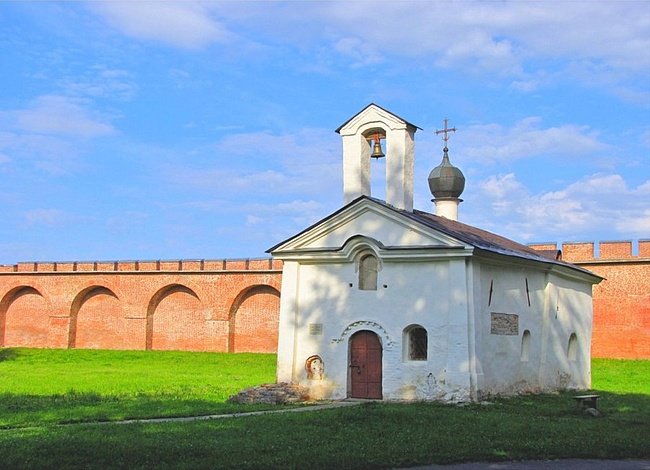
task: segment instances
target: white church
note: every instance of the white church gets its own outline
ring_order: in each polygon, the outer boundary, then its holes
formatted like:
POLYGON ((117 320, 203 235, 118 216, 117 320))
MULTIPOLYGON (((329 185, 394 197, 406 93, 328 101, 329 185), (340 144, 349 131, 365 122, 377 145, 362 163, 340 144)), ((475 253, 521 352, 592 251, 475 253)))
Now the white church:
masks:
POLYGON ((592 286, 602 278, 553 257, 546 257, 524 245, 458 221, 458 208, 466 180, 460 170, 449 163, 447 144, 447 122, 443 131, 445 144, 442 163, 430 172, 429 185, 434 198, 435 214, 413 209, 414 135, 418 127, 372 103, 337 129, 343 140, 343 189, 345 206, 269 250, 273 257, 283 260, 277 378, 278 382, 293 382, 308 388, 312 397, 324 399, 355 399, 475 401, 490 395, 589 388, 592 321, 592 286), (371 197, 370 157, 384 157, 381 141, 385 144, 386 181, 385 201, 371 197))

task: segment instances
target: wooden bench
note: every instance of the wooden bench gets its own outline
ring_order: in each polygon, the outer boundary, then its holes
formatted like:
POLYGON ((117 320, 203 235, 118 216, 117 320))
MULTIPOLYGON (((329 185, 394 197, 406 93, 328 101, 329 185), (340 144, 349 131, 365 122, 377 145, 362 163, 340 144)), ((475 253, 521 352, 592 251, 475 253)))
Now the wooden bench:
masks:
POLYGON ((600 397, 599 395, 592 394, 588 395, 584 395, 574 396, 573 399, 576 400, 577 406, 583 409, 592 408, 597 409, 597 402, 600 397))

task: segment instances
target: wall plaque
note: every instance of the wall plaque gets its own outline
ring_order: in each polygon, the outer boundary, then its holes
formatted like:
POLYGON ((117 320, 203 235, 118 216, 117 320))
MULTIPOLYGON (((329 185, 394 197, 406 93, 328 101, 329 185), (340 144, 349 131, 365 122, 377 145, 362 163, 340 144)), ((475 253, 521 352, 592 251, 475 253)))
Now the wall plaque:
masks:
POLYGON ((518 315, 514 314, 498 313, 493 312, 491 315, 491 334, 498 335, 519 335, 518 324, 518 315))
POLYGON ((322 335, 323 329, 323 325, 320 323, 310 323, 309 326, 309 335, 315 336, 320 335, 322 335))

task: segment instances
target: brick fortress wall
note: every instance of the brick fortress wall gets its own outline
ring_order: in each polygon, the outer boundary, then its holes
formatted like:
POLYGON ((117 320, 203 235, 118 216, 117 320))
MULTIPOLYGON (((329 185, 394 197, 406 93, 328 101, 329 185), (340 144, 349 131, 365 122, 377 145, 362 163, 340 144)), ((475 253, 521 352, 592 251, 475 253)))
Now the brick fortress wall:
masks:
MULTIPOLYGON (((611 358, 650 359, 650 240, 639 240, 638 245, 638 255, 633 255, 633 243, 629 241, 600 242, 596 254, 594 243, 563 243, 562 248, 562 259, 587 269, 605 278, 599 285, 594 286, 593 292, 594 312, 594 323, 592 341, 592 357, 611 358)), ((556 243, 529 245, 533 248, 540 250, 557 250, 556 243)))
POLYGON ((0 267, 0 347, 18 346, 52 348, 142 349, 248 352, 276 352, 282 262, 268 259, 245 260, 211 260, 39 263, 22 263, 0 267))
MULTIPOLYGON (((0 347, 20 346, 33 347, 130 349, 169 349, 244 352, 276 352, 282 262, 268 259, 251 260, 206 260, 58 263, 22 263, 0 267, 0 347)), ((600 242, 597 256, 594 243, 566 243, 562 245, 563 259, 588 269, 605 278, 593 291, 594 306, 593 357, 629 358, 650 358, 650 239, 638 242, 638 255, 632 255, 632 242, 600 242)), ((558 250, 555 243, 530 245, 537 250, 558 250)))

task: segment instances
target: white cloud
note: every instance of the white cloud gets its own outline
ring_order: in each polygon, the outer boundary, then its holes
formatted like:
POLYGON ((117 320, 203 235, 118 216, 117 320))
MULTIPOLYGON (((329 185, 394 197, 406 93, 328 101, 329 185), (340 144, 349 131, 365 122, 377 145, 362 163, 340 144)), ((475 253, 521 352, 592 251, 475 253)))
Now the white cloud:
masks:
POLYGON ((512 160, 543 155, 590 155, 605 150, 609 147, 598 139, 598 133, 592 130, 587 126, 579 126, 570 124, 545 128, 542 127, 542 120, 538 117, 529 117, 519 121, 512 128, 505 128, 499 124, 473 125, 464 130, 463 141, 475 143, 467 147, 460 144, 458 152, 468 158, 480 162, 491 162, 512 160))
POLYGON ((200 2, 160 2, 138 1, 125 2, 117 1, 114 2, 93 2, 89 5, 98 13, 105 18, 108 23, 125 34, 140 39, 159 41, 181 48, 202 48, 214 42, 223 42, 231 36, 224 27, 210 16, 210 11, 200 2))
POLYGON ((35 134, 71 136, 89 138, 111 135, 116 132, 112 125, 107 123, 100 117, 94 116, 92 111, 84 105, 82 101, 59 95, 42 95, 31 102, 29 106, 23 109, 14 110, 7 113, 12 118, 15 127, 22 131, 35 134))
POLYGON ((56 226, 63 224, 69 219, 69 216, 63 211, 56 209, 34 209, 25 212, 23 215, 24 219, 29 226, 39 225, 56 226))
POLYGON ((33 99, 26 107, 0 112, 0 152, 13 163, 27 161, 32 162, 33 166, 51 174, 64 174, 69 172, 72 167, 78 165, 77 158, 84 152, 93 138, 112 136, 118 133, 106 117, 94 111, 87 100, 57 95, 43 95, 33 99))
POLYGON ((617 174, 601 175, 591 175, 571 184, 560 190, 533 194, 512 174, 489 177, 478 186, 473 196, 473 207, 467 207, 469 217, 474 218, 474 224, 521 241, 548 239, 578 240, 592 238, 592 234, 605 233, 624 238, 646 237, 650 230, 650 210, 646 207, 650 190, 650 179, 635 188, 629 188, 623 177, 617 174))
POLYGON ((336 137, 332 132, 321 129, 305 129, 295 133, 278 135, 267 132, 261 132, 234 134, 225 137, 208 149, 203 149, 198 153, 210 155, 210 163, 208 168, 190 168, 184 161, 182 166, 174 166, 167 169, 170 183, 197 189, 207 189, 221 197, 259 197, 270 194, 277 195, 300 194, 306 197, 321 197, 335 187, 338 196, 341 179, 340 160, 340 148, 336 137))
POLYGON ((379 64, 384 60, 381 54, 370 44, 356 37, 343 37, 335 42, 334 49, 341 54, 350 58, 353 62, 352 67, 362 67, 364 66, 379 64))
POLYGON ((75 96, 95 98, 114 98, 122 100, 131 100, 135 95, 139 87, 134 83, 130 73, 122 69, 109 68, 105 66, 94 66, 88 70, 72 77, 67 77, 63 78, 57 82, 59 87, 69 96, 75 96))
POLYGON ((240 210, 246 213, 246 227, 256 232, 256 236, 267 246, 272 243, 285 239, 304 229, 322 218, 326 213, 326 209, 322 203, 314 200, 298 199, 275 204, 256 203, 243 205, 240 210))
POLYGON ((624 234, 633 234, 633 236, 643 237, 645 239, 650 233, 650 209, 646 209, 641 213, 634 217, 630 218, 626 218, 616 221, 615 227, 618 232, 624 234))
MULTIPOLYGON (((435 2, 401 1, 390 2, 328 2, 296 3, 255 3, 254 9, 247 3, 212 4, 211 9, 241 29, 255 31, 257 38, 262 32, 271 42, 299 45, 300 50, 327 42, 332 50, 347 58, 353 57, 355 66, 374 65, 380 61, 390 64, 390 56, 411 57, 443 67, 479 73, 486 81, 505 76, 514 78, 512 87, 521 91, 532 91, 569 75, 584 83, 595 83, 622 96, 642 94, 638 86, 630 86, 627 77, 646 76, 650 65, 650 25, 647 2, 609 2, 575 1, 562 3, 505 1, 501 2, 435 2)), ((319 53, 315 60, 322 61, 319 53)))

